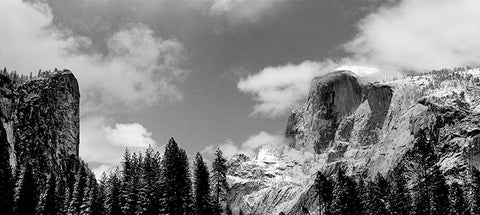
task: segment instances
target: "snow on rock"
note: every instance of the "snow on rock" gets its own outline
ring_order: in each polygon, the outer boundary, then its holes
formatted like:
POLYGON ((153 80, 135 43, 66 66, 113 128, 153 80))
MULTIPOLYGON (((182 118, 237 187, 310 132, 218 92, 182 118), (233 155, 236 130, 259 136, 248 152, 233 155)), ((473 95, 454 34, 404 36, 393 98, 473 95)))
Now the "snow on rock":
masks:
POLYGON ((241 210, 246 214, 277 214, 281 212, 288 214, 299 214, 302 207, 307 207, 312 214, 316 214, 315 192, 312 187, 316 171, 332 174, 340 168, 346 169, 348 174, 372 177, 378 173, 386 174, 399 163, 406 163, 413 175, 417 164, 409 155, 413 148, 414 140, 419 133, 425 133, 432 139, 438 140, 434 148, 439 158, 438 164, 449 181, 461 181, 467 173, 466 169, 470 163, 480 169, 480 69, 460 69, 436 71, 421 75, 410 76, 379 82, 370 83, 348 71, 337 71, 314 79, 305 105, 293 111, 288 119, 285 137, 290 141, 283 145, 267 145, 262 147, 255 159, 247 159, 242 156, 235 156, 230 161, 229 180, 230 188, 228 200, 235 215, 241 210))

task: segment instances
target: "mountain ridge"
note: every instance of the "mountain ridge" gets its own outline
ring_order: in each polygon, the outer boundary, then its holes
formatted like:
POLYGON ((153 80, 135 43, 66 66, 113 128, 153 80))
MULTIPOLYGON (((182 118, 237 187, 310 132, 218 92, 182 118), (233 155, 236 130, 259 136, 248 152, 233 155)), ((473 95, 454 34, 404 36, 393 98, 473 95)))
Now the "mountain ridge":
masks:
POLYGON ((345 169, 349 175, 355 175, 372 179, 378 173, 385 175, 400 163, 408 167, 410 185, 415 182, 417 163, 409 155, 416 150, 412 147, 420 135, 426 135, 428 139, 434 141, 435 151, 439 158, 437 164, 450 183, 454 181, 462 183, 468 173, 468 167, 472 165, 479 169, 480 125, 477 119, 479 115, 479 94, 480 84, 478 75, 480 71, 478 68, 433 71, 425 74, 372 83, 367 82, 350 72, 341 71, 328 74, 314 79, 305 105, 293 111, 288 119, 285 134, 288 144, 283 146, 283 162, 287 164, 284 168, 281 163, 266 164, 258 160, 232 161, 239 171, 230 177, 232 188, 230 201, 236 208, 250 214, 277 214, 281 212, 288 214, 300 214, 302 207, 315 211, 316 192, 312 189, 314 175, 318 169, 329 176, 340 169, 345 169), (252 175, 247 173, 247 167, 261 173, 277 168, 284 169, 282 173, 252 175), (242 189, 243 197, 233 194, 242 189))

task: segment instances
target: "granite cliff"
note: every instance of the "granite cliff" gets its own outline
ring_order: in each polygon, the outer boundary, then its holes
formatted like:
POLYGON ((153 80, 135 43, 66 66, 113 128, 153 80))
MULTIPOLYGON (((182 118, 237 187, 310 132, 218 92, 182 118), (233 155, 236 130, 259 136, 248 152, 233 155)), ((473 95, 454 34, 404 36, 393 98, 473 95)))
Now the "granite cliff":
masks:
POLYGON ((22 177, 22 172, 26 165, 30 165, 39 188, 37 195, 43 192, 42 187, 46 186, 48 180, 53 174, 58 181, 57 190, 61 189, 67 193, 66 198, 72 193, 76 175, 81 170, 94 181, 93 174, 79 157, 79 101, 80 95, 77 80, 69 70, 50 72, 39 72, 39 76, 33 77, 19 76, 14 73, 8 73, 4 69, 0 74, 0 144, 7 144, 10 157, 10 164, 13 174, 17 178, 22 177))
POLYGON ((410 183, 414 183, 418 164, 410 157, 416 139, 423 135, 434 144, 434 149, 438 159, 437 164, 450 182, 455 181, 463 183, 470 164, 480 169, 480 69, 467 69, 444 70, 379 82, 370 83, 348 71, 336 71, 314 79, 305 105, 293 111, 288 120, 285 132, 286 144, 281 146, 264 146, 257 157, 251 159, 244 156, 235 156, 230 162, 231 168, 229 178, 231 187, 229 199, 235 214, 241 210, 247 214, 301 214, 301 208, 305 207, 315 214, 316 208, 316 194, 312 188, 315 171, 322 171, 327 174, 332 174, 340 168, 346 169, 348 174, 368 178, 374 177, 378 173, 385 175, 401 163, 407 167, 410 175, 410 183))

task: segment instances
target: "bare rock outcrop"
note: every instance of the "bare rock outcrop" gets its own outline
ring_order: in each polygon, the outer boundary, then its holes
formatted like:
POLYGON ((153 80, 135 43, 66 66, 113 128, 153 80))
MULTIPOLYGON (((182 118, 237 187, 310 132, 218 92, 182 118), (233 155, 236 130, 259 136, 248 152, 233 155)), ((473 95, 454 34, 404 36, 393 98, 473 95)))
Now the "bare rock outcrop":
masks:
POLYGON ((267 164, 255 159, 237 163, 237 171, 235 176, 231 175, 232 196, 235 192, 235 200, 230 202, 234 208, 241 208, 246 214, 277 214, 281 212, 288 214, 301 214, 301 209, 308 208, 311 214, 316 214, 315 192, 312 188, 314 173, 319 170, 331 175, 342 167, 350 174, 368 178, 380 173, 385 175, 396 166, 401 163, 408 167, 411 174, 410 183, 415 183, 415 172, 419 165, 411 156, 416 138, 420 135, 426 135, 428 139, 434 143, 434 150, 438 160, 437 164, 450 182, 456 181, 462 184, 470 164, 480 169, 480 84, 479 79, 480 69, 461 69, 455 71, 443 70, 415 76, 406 76, 398 79, 380 82, 368 83, 349 71, 337 71, 314 79, 305 105, 293 111, 288 119, 285 137, 290 141, 284 147, 278 162, 267 164), (250 169, 260 172, 268 172, 273 168, 280 168, 283 172, 272 175, 262 173, 253 177, 245 177, 250 169), (255 182, 261 184, 253 189, 244 185, 255 182))

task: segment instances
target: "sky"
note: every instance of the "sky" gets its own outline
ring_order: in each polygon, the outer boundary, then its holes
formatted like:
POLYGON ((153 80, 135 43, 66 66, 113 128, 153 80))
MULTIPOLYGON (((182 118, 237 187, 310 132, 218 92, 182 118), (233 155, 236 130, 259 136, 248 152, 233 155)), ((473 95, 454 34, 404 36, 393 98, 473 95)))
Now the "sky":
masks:
POLYGON ((70 69, 79 80, 81 95, 81 116, 80 155, 97 174, 118 165, 125 147, 134 151, 143 150, 150 145, 160 151, 171 136, 192 156, 200 151, 208 160, 216 148, 220 147, 228 157, 240 152, 254 157, 257 148, 265 144, 281 143, 287 118, 291 110, 302 105, 308 92, 310 82, 314 77, 339 69, 348 69, 360 75, 379 78, 410 72, 423 72, 433 69, 480 65, 480 1, 472 0, 211 0, 0 0, 0 48, 0 66, 25 74, 39 70, 70 69))

